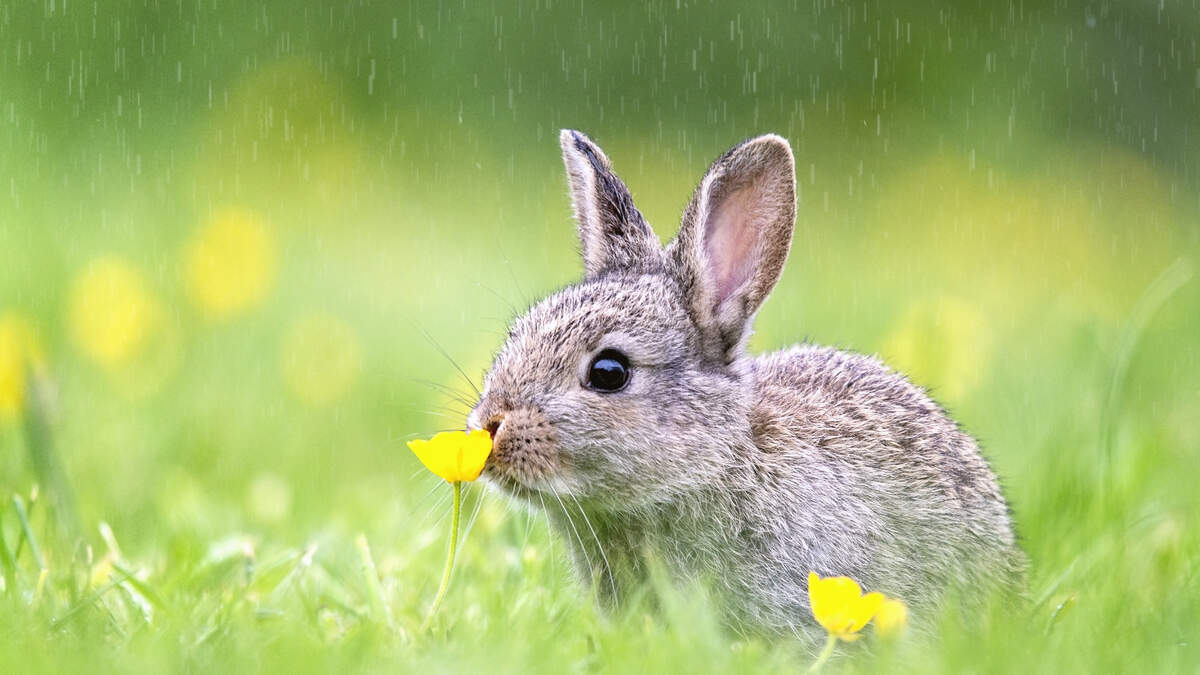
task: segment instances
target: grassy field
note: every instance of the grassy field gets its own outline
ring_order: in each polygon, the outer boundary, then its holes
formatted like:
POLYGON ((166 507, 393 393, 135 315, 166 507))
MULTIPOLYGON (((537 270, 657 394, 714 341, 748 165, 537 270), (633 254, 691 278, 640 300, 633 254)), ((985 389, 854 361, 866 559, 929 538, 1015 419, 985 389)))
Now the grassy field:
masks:
POLYGON ((522 511, 476 484, 466 493, 466 536, 447 600, 430 634, 417 632, 444 563, 450 488, 420 468, 404 441, 462 425, 471 391, 445 353, 478 384, 511 316, 581 273, 555 136, 562 125, 584 129, 603 146, 664 241, 708 162, 741 138, 772 130, 789 137, 797 154, 800 198, 796 243, 782 281, 760 315, 751 349, 763 352, 806 340, 877 354, 929 389, 980 442, 1005 485, 1031 565, 1029 609, 986 616, 979 632, 946 621, 938 636, 844 649, 830 670, 953 672, 1200 672, 1200 505, 1194 485, 1200 450, 1200 26, 1194 6, 1092 9, 1072 4, 1017 9, 911 3, 732 9, 688 3, 610 10, 544 3, 487 9, 271 3, 260 6, 0 3, 0 659, 2 672, 443 672, 769 672, 806 668, 807 654, 724 632, 700 589, 661 584, 616 615, 604 616, 574 579, 543 515, 522 511))

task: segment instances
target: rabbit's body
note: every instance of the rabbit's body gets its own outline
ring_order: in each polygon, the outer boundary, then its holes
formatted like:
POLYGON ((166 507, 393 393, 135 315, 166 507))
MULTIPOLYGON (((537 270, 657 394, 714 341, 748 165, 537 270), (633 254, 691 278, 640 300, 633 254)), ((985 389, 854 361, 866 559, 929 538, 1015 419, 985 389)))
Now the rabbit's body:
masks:
POLYGON ((495 446, 484 475, 503 490, 550 514, 582 573, 604 597, 616 600, 647 575, 647 556, 661 560, 673 575, 714 584, 734 623, 755 630, 808 634, 815 626, 808 610, 807 573, 850 576, 866 586, 902 598, 922 617, 951 589, 975 591, 1016 583, 1023 567, 1004 497, 977 447, 921 390, 873 358, 808 345, 752 359, 744 353, 750 320, 780 275, 790 242, 795 209, 791 149, 778 137, 761 137, 733 149, 714 164, 689 205, 679 237, 663 250, 600 151, 579 133, 563 132, 563 146, 584 248, 585 280, 545 299, 513 324, 468 425, 491 431, 495 446))

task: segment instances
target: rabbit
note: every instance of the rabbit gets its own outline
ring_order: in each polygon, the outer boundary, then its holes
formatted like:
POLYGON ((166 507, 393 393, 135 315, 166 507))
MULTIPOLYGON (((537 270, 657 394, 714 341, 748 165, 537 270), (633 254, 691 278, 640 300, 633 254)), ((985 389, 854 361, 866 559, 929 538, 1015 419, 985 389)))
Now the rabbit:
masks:
POLYGON ((673 578, 709 584, 729 626, 756 633, 798 636, 811 643, 824 635, 808 609, 808 573, 843 576, 907 602, 914 620, 931 616, 952 590, 956 598, 1019 585, 1026 566, 998 480, 972 440, 918 387, 873 357, 807 344, 753 358, 745 349, 754 316, 780 278, 792 239, 796 209, 794 160, 789 142, 777 135, 762 135, 735 146, 712 164, 686 208, 677 237, 663 248, 600 148, 578 131, 562 130, 560 139, 584 264, 583 280, 545 298, 513 322, 466 423, 469 429, 487 429, 494 443, 482 476, 495 489, 549 516, 554 531, 567 542, 573 565, 604 607, 617 605, 651 575, 654 561, 673 578))

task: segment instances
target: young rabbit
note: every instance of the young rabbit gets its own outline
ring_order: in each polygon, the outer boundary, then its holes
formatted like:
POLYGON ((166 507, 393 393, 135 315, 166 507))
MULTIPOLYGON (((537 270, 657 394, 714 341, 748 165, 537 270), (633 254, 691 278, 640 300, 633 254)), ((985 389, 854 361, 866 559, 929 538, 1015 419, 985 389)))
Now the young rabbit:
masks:
POLYGON ((770 134, 741 143, 716 160, 694 193, 676 239, 663 249, 602 151, 580 132, 563 130, 561 142, 585 264, 584 280, 544 299, 513 323, 467 426, 488 429, 495 443, 483 476, 502 491, 548 513, 580 572, 604 601, 617 601, 646 576, 648 555, 662 562, 671 575, 711 583, 735 626, 757 632, 820 635, 808 609, 807 573, 850 576, 866 587, 906 600, 917 617, 928 616, 949 589, 973 592, 1019 583, 1024 565, 1004 497, 978 447, 924 392, 874 358, 807 344, 753 358, 744 350, 753 317, 779 279, 789 250, 796 211, 793 155, 786 139, 770 134))

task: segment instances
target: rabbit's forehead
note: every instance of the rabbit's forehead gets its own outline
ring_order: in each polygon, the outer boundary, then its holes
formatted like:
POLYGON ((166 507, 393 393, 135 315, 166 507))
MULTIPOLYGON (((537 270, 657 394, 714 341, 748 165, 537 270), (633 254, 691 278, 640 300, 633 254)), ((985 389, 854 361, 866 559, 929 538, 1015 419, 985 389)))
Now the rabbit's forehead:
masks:
POLYGON ((678 299, 678 291, 666 280, 647 277, 633 280, 627 279, 602 280, 570 287, 542 301, 514 323, 503 356, 541 363, 549 367, 572 365, 583 352, 616 345, 600 344, 608 337, 619 335, 626 348, 658 352, 658 356, 665 356, 682 348, 685 341, 686 313, 678 299))

